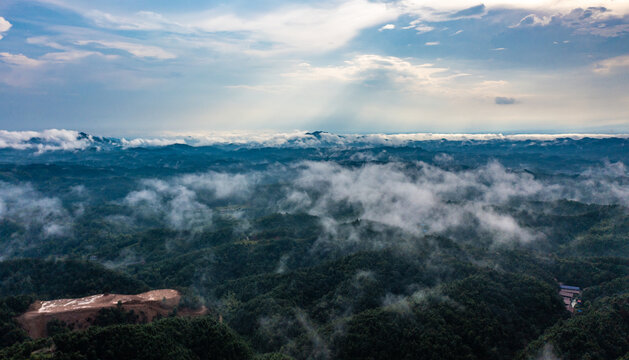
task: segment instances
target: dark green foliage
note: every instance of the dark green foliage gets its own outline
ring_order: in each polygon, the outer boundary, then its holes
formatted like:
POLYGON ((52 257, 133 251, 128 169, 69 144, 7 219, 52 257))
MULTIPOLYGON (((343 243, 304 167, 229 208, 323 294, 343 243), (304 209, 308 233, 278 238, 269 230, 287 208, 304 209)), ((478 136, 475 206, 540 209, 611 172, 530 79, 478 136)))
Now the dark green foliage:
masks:
POLYGON ((73 332, 53 337, 56 346, 55 359, 87 358, 92 359, 113 360, 125 358, 136 359, 230 359, 238 360, 252 358, 252 354, 248 347, 228 328, 207 317, 193 319, 171 318, 161 320, 145 325, 119 325, 102 328, 94 327, 82 332, 73 332))
POLYGON ((22 330, 13 318, 26 311, 33 300, 33 298, 26 296, 11 296, 9 297, 0 298, 0 349, 13 344, 24 340, 28 338, 27 334, 22 330))
POLYGON ((7 360, 23 360, 30 359, 28 360, 50 359, 52 358, 53 344, 52 338, 45 338, 36 340, 20 342, 0 350, 0 359, 7 360))
MULTIPOLYGON (((21 259, 0 262, 0 294, 4 296, 11 294, 21 296, 11 296, 0 298, 0 348, 5 347, 24 340, 28 338, 25 332, 19 327, 14 318, 27 310, 28 306, 36 299, 42 300, 60 298, 80 297, 109 291, 113 292, 134 294, 148 290, 147 286, 127 275, 104 268, 100 265, 81 261, 48 261, 36 259, 21 259)), ((54 333, 66 329, 63 325, 53 321, 50 326, 54 333)))
POLYGON ((598 298, 611 296, 618 295, 625 293, 629 293, 629 276, 625 276, 616 278, 607 282, 602 283, 596 286, 593 286, 585 289, 583 293, 581 298, 585 301, 593 301, 598 298))
POLYGON ((49 261, 37 259, 20 259, 0 262, 0 296, 15 295, 33 295, 42 300, 70 297, 81 297, 101 293, 134 294, 149 290, 147 286, 141 282, 125 274, 107 269, 100 265, 91 262, 69 260, 57 261, 49 261))
POLYGON ((136 314, 134 310, 127 311, 123 309, 120 303, 116 307, 104 308, 100 309, 98 313, 92 323, 93 325, 102 327, 107 326, 113 325, 130 324, 135 324, 139 322, 146 322, 147 320, 145 316, 144 317, 140 316, 143 314, 136 314))
POLYGON ((574 284, 583 288, 598 285, 610 281, 619 277, 629 276, 629 261, 625 258, 612 257, 602 258, 592 258, 584 257, 582 258, 569 258, 565 259, 559 258, 551 267, 550 271, 561 281, 567 284, 574 284))
POLYGON ((571 318, 557 323, 546 331, 543 336, 530 345, 527 351, 521 358, 534 358, 546 344, 550 344, 557 355, 565 360, 590 359, 617 359, 629 353, 629 295, 625 294, 621 296, 602 298, 586 306, 582 312, 571 318))
MULTIPOLYGON (((342 201, 324 210, 325 219, 298 211, 292 214, 282 201, 291 190, 292 177, 305 160, 334 162, 351 169, 394 160, 413 180, 417 169, 437 163, 435 155, 448 153, 453 161, 438 166, 453 171, 474 169, 497 160, 513 174, 523 174, 544 184, 579 183, 582 172, 600 164, 602 158, 627 163, 627 139, 562 139, 540 145, 533 141, 457 142, 441 141, 414 143, 404 147, 257 149, 229 145, 213 147, 174 146, 165 148, 114 150, 76 152, 52 152, 25 157, 3 148, 0 180, 13 184, 28 183, 45 196, 59 198, 72 223, 67 235, 48 238, 15 219, 0 218, 0 241, 3 258, 28 257, 0 262, 0 297, 0 325, 0 359, 52 358, 61 359, 160 359, 253 358, 250 345, 262 360, 327 358, 416 359, 513 359, 516 355, 536 357, 547 344, 562 358, 621 358, 626 350, 625 304, 629 271, 629 219, 626 207, 614 204, 518 197, 496 205, 479 204, 499 215, 510 216, 537 239, 529 242, 497 241, 475 220, 435 236, 425 236, 423 228, 414 233, 363 218, 361 206, 342 201), (183 293, 182 307, 208 306, 212 314, 223 316, 224 326, 210 319, 167 319, 144 325, 142 315, 117 308, 102 309, 90 330, 70 333, 62 323, 50 321, 48 330, 55 337, 30 342, 14 320, 35 299, 78 297, 107 292, 132 294, 150 289, 175 288, 183 293), (141 190, 145 179, 159 179, 170 185, 174 176, 208 172, 261 174, 252 193, 232 198, 214 197, 211 190, 195 192, 195 199, 213 211, 203 227, 183 230, 169 225, 166 216, 154 216, 127 205, 124 199, 132 191, 141 190), (569 319, 557 295, 557 282, 583 287, 583 312, 569 319), (86 192, 79 196, 71 190, 79 184, 86 192), (326 221, 335 222, 332 236, 326 221), (45 261, 56 257, 75 260, 45 261), (96 262, 118 269, 111 271, 96 262)), ((609 183, 620 189, 629 185, 622 163, 609 183)), ((312 202, 327 189, 307 190, 312 202)), ((446 205, 455 206, 462 200, 453 195, 446 205)), ((464 198, 467 189, 456 189, 464 198)))
POLYGON ((57 319, 51 319, 46 325, 46 330, 47 334, 51 337, 60 334, 73 330, 66 323, 57 319))
POLYGON ((113 360, 124 359, 143 360, 147 359, 172 360, 202 360, 209 359, 242 360, 253 359, 253 354, 246 344, 240 340, 236 334, 227 327, 207 317, 190 319, 170 318, 143 325, 117 325, 105 327, 92 327, 85 331, 64 332, 51 338, 21 343, 0 351, 0 358, 5 359, 20 360, 31 359, 39 353, 56 360, 83 359, 113 360))
POLYGON ((359 314, 346 324, 346 334, 337 339, 335 345, 339 359, 511 359, 517 350, 539 335, 544 329, 562 317, 564 311, 553 288, 534 279, 522 276, 485 272, 452 283, 420 300, 407 299, 408 303, 396 305, 359 314))

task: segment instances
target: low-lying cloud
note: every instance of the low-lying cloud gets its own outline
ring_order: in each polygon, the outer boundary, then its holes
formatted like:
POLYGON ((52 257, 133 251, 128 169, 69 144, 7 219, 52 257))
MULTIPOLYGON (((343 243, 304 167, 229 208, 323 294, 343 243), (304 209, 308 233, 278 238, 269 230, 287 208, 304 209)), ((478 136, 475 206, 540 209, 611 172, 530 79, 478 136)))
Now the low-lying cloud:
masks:
POLYGON ((210 204, 215 200, 234 199, 242 200, 251 195, 252 187, 256 180, 256 174, 233 174, 209 172, 200 174, 188 174, 167 180, 153 179, 142 180, 140 190, 132 191, 124 198, 123 203, 132 209, 138 219, 151 221, 157 219, 164 222, 169 226, 177 230, 194 230, 208 228, 212 225, 213 211, 210 204))
MULTIPOLYGON (((330 250, 329 244, 342 248, 383 248, 428 235, 442 235, 455 239, 492 241, 496 243, 528 243, 546 238, 545 229, 522 223, 521 212, 536 211, 528 204, 565 199, 594 204, 617 204, 629 208, 629 170, 623 162, 606 162, 578 173, 536 176, 529 172, 509 169, 495 160, 473 167, 459 167, 457 156, 443 153, 434 154, 433 163, 418 161, 398 162, 395 157, 357 156, 362 150, 347 154, 348 162, 298 160, 284 165, 272 165, 256 171, 226 172, 211 171, 142 179, 119 198, 103 198, 109 204, 103 221, 127 233, 149 228, 167 228, 179 231, 196 231, 211 230, 219 219, 233 225, 233 231, 248 236, 258 230, 252 226, 254 218, 274 213, 307 214, 318 216, 321 233, 314 249, 330 250)), ((31 185, 0 182, 0 222, 16 241, 38 241, 60 236, 74 236, 74 224, 80 224, 84 215, 93 216, 91 189, 81 184, 74 184, 65 191, 51 195, 38 191, 31 185)), ((316 134, 315 140, 329 135, 333 140, 342 138, 335 135, 316 134)), ((285 267, 286 257, 276 267, 281 273, 285 267)))
MULTIPOLYGON (((218 131, 209 133, 198 132, 192 133, 168 133, 161 137, 145 138, 102 138, 71 130, 50 129, 41 131, 14 131, 0 130, 0 149, 34 150, 39 154, 50 151, 75 151, 89 149, 101 150, 122 149, 141 147, 157 147, 181 144, 192 146, 236 146, 248 148, 270 147, 283 148, 301 148, 334 147, 338 148, 388 146, 406 146, 414 142, 447 140, 452 141, 524 141, 528 140, 551 141, 567 138, 575 140, 586 138, 602 139, 609 138, 629 138, 629 134, 566 133, 558 134, 516 134, 482 133, 475 134, 457 133, 350 134, 337 134, 320 131, 312 132, 303 131, 275 132, 218 131)), ((498 97, 495 101, 500 104, 508 104, 517 103, 516 98, 498 97)))
MULTIPOLYGON (((155 179, 141 180, 140 189, 130 192, 122 202, 131 209, 138 220, 155 221, 177 230, 206 229, 210 227, 217 208, 231 204, 255 204, 257 212, 307 213, 319 217, 326 241, 336 241, 342 238, 345 243, 360 244, 361 236, 342 225, 359 219, 397 229, 412 235, 442 234, 455 237, 461 233, 481 235, 497 242, 526 242, 544 238, 544 234, 520 224, 516 218, 505 210, 532 201, 574 200, 586 203, 629 205, 629 171, 622 162, 606 163, 601 167, 587 170, 575 177, 563 177, 541 180, 526 172, 512 171, 496 161, 469 170, 450 170, 449 166, 455 161, 450 155, 438 154, 435 166, 427 163, 367 162, 359 167, 345 166, 335 162, 309 161, 296 163, 280 172, 275 169, 260 172, 224 173, 212 172, 181 175, 167 180, 155 179), (260 187, 270 183, 281 185, 284 190, 278 193, 267 193, 260 187)), ((238 222, 248 222, 247 215, 237 211, 233 217, 238 222)))
POLYGON ((64 208, 61 200, 57 197, 46 196, 35 189, 29 184, 11 184, 0 180, 0 226, 5 235, 3 248, 0 252, 0 259, 10 255, 14 251, 30 246, 40 240, 45 240, 57 237, 70 235, 73 224, 73 215, 64 208))
POLYGON ((35 149, 39 153, 50 151, 61 150, 72 151, 85 149, 93 143, 92 137, 88 135, 83 136, 79 132, 71 130, 66 130, 51 129, 40 131, 12 131, 0 130, 0 149, 5 148, 10 148, 20 150, 35 149))
POLYGON ((415 234, 442 233, 456 228, 476 225, 494 234, 501 240, 517 239, 528 242, 537 236, 532 231, 523 228, 510 216, 496 212, 493 207, 503 204, 516 197, 529 197, 539 193, 545 188, 529 174, 515 174, 508 171, 500 164, 495 162, 475 170, 456 172, 447 171, 425 163, 419 163, 417 169, 408 169, 405 164, 394 163, 382 164, 371 164, 358 168, 347 168, 334 163, 320 162, 305 162, 285 202, 290 211, 305 211, 313 215, 333 219, 336 210, 347 206, 358 211, 358 218, 388 225, 415 234))

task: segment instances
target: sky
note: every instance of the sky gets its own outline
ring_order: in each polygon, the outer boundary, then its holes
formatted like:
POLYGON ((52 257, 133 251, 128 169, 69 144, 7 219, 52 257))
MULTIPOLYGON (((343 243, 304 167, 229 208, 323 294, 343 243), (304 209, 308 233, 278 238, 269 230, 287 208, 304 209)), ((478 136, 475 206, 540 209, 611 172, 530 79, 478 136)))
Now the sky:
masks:
POLYGON ((576 132, 629 133, 629 0, 490 0, 483 2, 466 1, 392 0, 249 1, 151 0, 1 0, 0 5, 0 130, 74 129, 104 135, 172 135, 239 130, 322 130, 340 133, 466 132, 537 133, 576 132))

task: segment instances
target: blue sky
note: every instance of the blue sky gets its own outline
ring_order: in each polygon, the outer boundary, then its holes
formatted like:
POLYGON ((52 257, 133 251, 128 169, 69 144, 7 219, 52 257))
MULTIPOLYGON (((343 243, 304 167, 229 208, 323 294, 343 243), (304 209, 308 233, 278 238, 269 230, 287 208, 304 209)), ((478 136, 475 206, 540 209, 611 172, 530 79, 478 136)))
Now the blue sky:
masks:
POLYGON ((0 10, 0 128, 10 130, 69 128, 109 135, 189 134, 206 131, 320 129, 337 132, 629 132, 629 1, 551 0, 506 1, 492 0, 486 2, 406 0, 388 1, 347 0, 331 1, 242 1, 2 0, 0 10))

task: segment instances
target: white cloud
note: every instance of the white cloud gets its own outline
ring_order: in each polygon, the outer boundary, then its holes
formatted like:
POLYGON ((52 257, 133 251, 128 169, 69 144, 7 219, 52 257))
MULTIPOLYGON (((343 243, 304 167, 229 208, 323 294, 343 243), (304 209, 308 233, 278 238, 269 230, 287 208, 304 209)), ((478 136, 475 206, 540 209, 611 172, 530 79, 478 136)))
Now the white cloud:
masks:
MULTIPOLYGON (((393 146, 403 146, 416 141, 438 141, 443 139, 455 141, 493 141, 497 140, 524 141, 530 140, 549 141, 566 138, 578 140, 586 137, 599 139, 604 138, 627 138, 629 135, 617 134, 517 134, 504 135, 499 133, 474 134, 454 133, 417 133, 395 134, 345 134, 341 135, 322 132, 316 137, 303 131, 286 132, 282 133, 263 131, 248 132, 244 131, 216 131, 209 133, 167 133, 168 136, 185 138, 187 144, 200 146, 232 144, 251 147, 306 147, 329 146, 347 147, 352 146, 376 146, 380 145, 393 146)), ((503 85, 505 81, 494 81, 484 85, 489 88, 503 85)))
POLYGON ((185 140, 181 139, 173 139, 155 138, 151 139, 143 138, 137 138, 129 140, 122 138, 121 141, 123 148, 146 147, 151 147, 166 146, 176 144, 185 144, 185 140))
POLYGON ((552 17, 548 16, 544 16, 540 17, 534 14, 529 14, 520 20, 517 24, 510 26, 512 28, 527 26, 545 26, 549 25, 552 20, 552 17))
POLYGON ((102 27, 122 30, 163 31, 191 35, 182 42, 195 46, 206 46, 222 51, 233 51, 259 55, 265 55, 291 51, 305 52, 320 51, 327 51, 341 47, 358 34, 361 30, 396 19, 399 15, 399 9, 392 5, 364 0, 350 0, 320 3, 316 5, 285 5, 270 11, 249 16, 221 9, 201 10, 189 13, 164 15, 149 11, 137 12, 133 14, 115 14, 69 6, 102 27))
POLYGON ((622 55, 597 62, 594 66, 594 72, 601 74, 608 74, 617 70, 624 69, 629 69, 629 55, 622 55))
MULTIPOLYGON (((446 233, 456 238, 461 235, 468 239, 471 231, 479 231, 479 237, 489 237, 498 242, 511 241, 527 241, 543 238, 543 234, 519 224, 517 220, 500 208, 514 199, 524 199, 530 201, 568 199, 589 203, 608 204, 628 204, 629 192, 620 185, 628 178, 627 168, 621 163, 609 163, 602 167, 589 170, 572 180, 537 179, 525 172, 513 172, 495 161, 471 170, 447 170, 421 162, 411 166, 407 163, 367 163, 360 167, 348 167, 332 162, 303 162, 297 167, 298 173, 280 205, 288 212, 307 212, 321 218, 324 231, 319 242, 360 242, 360 236, 350 236, 335 220, 335 213, 340 207, 353 209, 356 218, 388 225, 416 234, 433 234, 446 233)), ((385 237, 377 241, 390 242, 391 237, 385 237)))
POLYGON ((40 65, 54 63, 60 63, 75 62, 90 56, 98 56, 107 59, 114 59, 118 57, 115 55, 108 55, 95 51, 91 51, 79 50, 69 46, 63 45, 57 42, 51 40, 45 36, 40 36, 38 37, 30 37, 26 39, 26 43, 34 45, 38 45, 58 50, 61 51, 50 52, 43 55, 36 59, 31 59, 19 61, 20 64, 33 66, 34 65, 40 65))
POLYGON ((438 41, 435 41, 431 42, 426 42, 425 45, 428 46, 435 46, 440 45, 440 42, 438 41))
POLYGON ((384 22, 396 19, 399 15, 399 11, 392 6, 382 3, 363 0, 352 0, 341 2, 324 4, 317 6, 290 6, 257 16, 246 18, 235 14, 210 12, 198 16, 194 16, 185 22, 205 32, 241 32, 248 36, 248 41, 263 41, 272 43, 271 48, 264 50, 249 49, 248 52, 262 54, 280 51, 327 51, 341 47, 358 34, 360 30, 380 24, 384 22))
MULTIPOLYGON (((621 16, 629 14, 629 2, 625 1, 607 0, 528 0, 524 1, 510 0, 486 0, 481 3, 484 4, 486 9, 503 9, 534 10, 542 12, 557 13, 566 13, 576 9, 586 9, 590 8, 603 7, 607 9, 616 16, 621 16)), ((467 0, 453 0, 445 2, 436 2, 433 0, 401 0, 398 4, 405 13, 416 14, 425 19, 436 21, 452 20, 453 18, 470 17, 477 17, 485 13, 480 8, 476 11, 465 12, 466 9, 472 9, 481 2, 474 4, 467 0)))
POLYGON ((137 57, 146 58, 154 58, 162 60, 177 58, 175 57, 177 56, 159 47, 121 41, 93 40, 81 40, 74 42, 78 45, 84 46, 85 45, 95 44, 106 48, 122 50, 127 52, 137 57))
MULTIPOLYGON (((28 232, 23 235, 32 241, 33 235, 43 235, 44 238, 62 235, 66 233, 72 222, 72 219, 64 207, 60 199, 55 197, 49 197, 45 196, 36 190, 29 184, 12 184, 0 181, 0 220, 5 221, 12 221, 20 226, 24 226, 28 232)), ((24 240, 21 236, 17 237, 15 236, 6 236, 5 240, 10 243, 11 241, 20 242, 24 240)), ((12 246, 5 244, 0 252, 0 257, 7 255, 12 246)), ((24 244, 14 244, 19 246, 24 244)))
POLYGON ((605 37, 615 37, 623 34, 629 32, 629 26, 620 14, 612 11, 608 8, 601 6, 592 6, 585 8, 576 7, 563 12, 555 11, 554 12, 548 9, 540 9, 538 14, 532 13, 524 17, 516 24, 510 26, 510 28, 527 27, 546 26, 552 23, 574 29, 576 34, 582 34, 595 35, 605 37))
POLYGON ((577 34, 582 34, 595 35, 605 37, 615 37, 629 32, 629 25, 626 20, 618 16, 608 9, 603 7, 593 7, 584 9, 578 8, 564 15, 557 16, 558 20, 566 27, 574 28, 577 34))
POLYGON ((156 216, 174 228, 180 230, 202 228, 211 225, 212 211, 208 206, 199 202, 195 192, 181 185, 171 184, 161 180, 154 179, 142 181, 145 189, 129 193, 124 200, 125 204, 133 209, 139 218, 151 219, 156 216))
POLYGON ((432 84, 442 81, 446 77, 438 77, 437 74, 447 72, 448 68, 442 68, 436 67, 432 64, 415 64, 408 60, 392 56, 384 56, 369 54, 355 56, 352 60, 345 61, 345 64, 341 66, 315 67, 308 64, 300 64, 299 68, 296 72, 284 74, 284 76, 301 80, 323 81, 327 80, 350 81, 358 81, 372 79, 377 76, 384 76, 394 82, 410 84, 417 86, 432 84))
POLYGON ((151 31, 162 31, 167 30, 180 33, 188 33, 192 31, 190 27, 177 23, 168 19, 161 14, 150 11, 140 11, 128 16, 120 15, 115 15, 97 10, 90 10, 84 14, 100 27, 122 30, 151 31))
POLYGON ((6 52, 0 52, 0 61, 4 62, 11 65, 30 67, 35 67, 43 64, 44 62, 36 59, 30 58, 22 54, 14 54, 6 52))
POLYGON ((39 153, 47 151, 62 150, 79 150, 87 148, 93 141, 91 136, 81 136, 80 132, 69 130, 64 130, 50 129, 41 131, 12 131, 0 130, 0 148, 9 148, 21 150, 30 149, 36 149, 39 153))
POLYGON ((433 1, 423 0, 400 0, 398 5, 402 13, 416 16, 423 21, 435 22, 447 21, 464 18, 472 18, 479 17, 485 14, 486 10, 484 4, 470 4, 469 1, 459 0, 444 2, 437 4, 433 1))
POLYGON ((47 53, 40 57, 40 61, 47 61, 59 63, 74 62, 90 56, 99 56, 110 59, 114 59, 118 57, 114 55, 105 55, 99 52, 93 51, 71 50, 66 51, 58 52, 53 52, 47 53))
POLYGON ((124 198, 123 203, 132 209, 138 219, 163 221, 172 227, 179 230, 193 230, 207 228, 211 226, 214 213, 209 205, 208 201, 231 198, 242 199, 249 197, 256 180, 256 174, 233 174, 208 172, 197 174, 188 174, 176 177, 168 180, 150 179, 143 180, 141 184, 143 189, 131 192, 124 198))
POLYGON ((12 24, 3 17, 0 16, 0 41, 3 37, 3 33, 7 32, 12 26, 12 24))
POLYGON ((318 162, 305 162, 291 190, 306 196, 309 200, 296 203, 288 201, 284 204, 291 211, 305 211, 324 218, 332 217, 339 204, 354 206, 359 211, 358 218, 377 222, 403 229, 412 233, 439 233, 460 227, 469 226, 475 221, 484 229, 495 234, 497 240, 516 240, 529 241, 536 235, 522 227, 510 216, 496 213, 492 207, 506 202, 515 197, 533 197, 548 189, 528 174, 513 174, 496 162, 471 171, 451 172, 420 162, 418 170, 406 170, 402 164, 369 164, 359 168, 346 168, 334 163, 318 162))
MULTIPOLYGON (((615 36, 629 29, 629 25, 608 25, 596 23, 597 26, 575 25, 629 13, 629 5, 624 2, 609 0, 579 0, 573 1, 535 0, 525 1, 493 0, 471 6, 469 1, 459 0, 438 3, 433 0, 403 0, 388 2, 379 2, 364 0, 332 0, 307 4, 282 5, 262 12, 242 12, 229 7, 199 8, 195 11, 163 14, 145 10, 128 13, 111 13, 84 6, 57 0, 40 0, 69 8, 92 20, 95 25, 109 29, 154 32, 169 32, 173 34, 169 39, 189 48, 207 48, 223 52, 245 53, 250 55, 267 56, 295 52, 312 53, 329 51, 343 47, 364 29, 379 26, 380 31, 394 29, 392 22, 405 15, 415 19, 402 29, 413 29, 420 33, 425 33, 435 29, 425 22, 439 22, 465 18, 478 18, 483 16, 491 9, 507 9, 531 11, 531 14, 514 26, 528 25, 547 25, 554 17, 567 16, 564 25, 606 36, 615 36), (605 7, 606 11, 594 11, 589 8, 594 6, 605 7), (590 16, 582 16, 574 9, 579 9, 584 14, 595 13, 590 16)), ((139 44, 129 45, 115 45, 111 42, 104 47, 119 48, 140 57, 173 58, 173 54, 164 50, 141 48, 139 44)))
POLYGON ((413 29, 417 31, 420 34, 426 33, 431 31, 434 30, 434 27, 423 24, 421 20, 417 19, 411 21, 408 26, 402 28, 405 29, 413 29))

